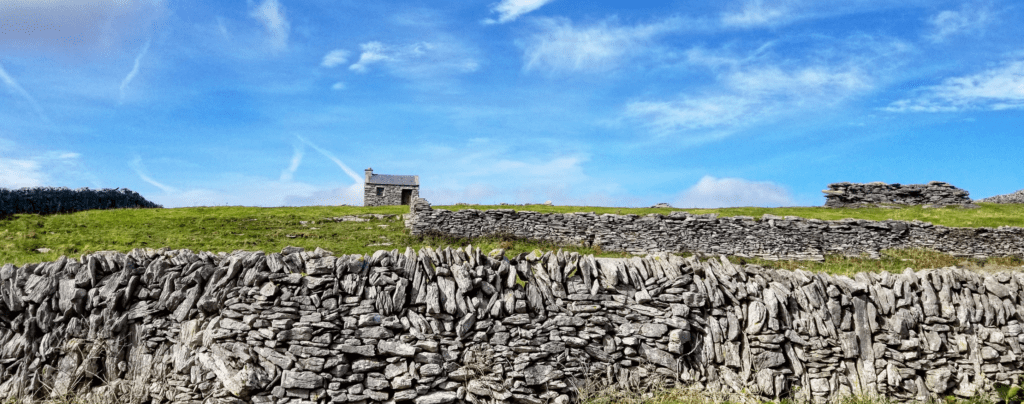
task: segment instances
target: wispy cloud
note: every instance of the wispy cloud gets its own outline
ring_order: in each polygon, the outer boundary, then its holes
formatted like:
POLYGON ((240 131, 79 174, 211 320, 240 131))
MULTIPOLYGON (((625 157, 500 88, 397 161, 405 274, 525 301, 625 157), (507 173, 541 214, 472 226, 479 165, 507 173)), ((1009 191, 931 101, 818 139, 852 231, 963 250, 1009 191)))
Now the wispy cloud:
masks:
POLYGON ((280 177, 280 181, 291 181, 295 172, 298 168, 301 163, 303 157, 304 151, 300 145, 293 145, 294 151, 290 166, 285 170, 282 173, 280 177))
POLYGON ((750 27, 772 25, 788 20, 791 16, 791 11, 786 3, 776 1, 770 2, 766 5, 764 0, 751 0, 743 3, 739 11, 728 12, 723 14, 721 20, 723 25, 729 27, 750 27))
POLYGON ((500 3, 496 4, 491 8, 491 12, 499 14, 497 20, 493 19, 485 19, 482 23, 489 24, 499 24, 513 21, 522 15, 533 11, 554 0, 502 0, 500 3))
POLYGON ((693 137, 687 141, 697 144, 722 139, 732 131, 782 115, 793 113, 801 109, 826 107, 873 89, 875 80, 859 62, 850 60, 834 65, 816 61, 791 62, 773 61, 770 56, 756 54, 751 58, 736 58, 710 54, 704 51, 690 51, 690 62, 695 65, 705 65, 717 72, 717 85, 701 92, 682 94, 675 100, 636 100, 626 104, 624 114, 627 118, 636 120, 659 136, 687 133, 693 137), (688 133, 693 131, 712 131, 708 133, 688 133))
POLYGON ((1013 61, 1003 66, 972 75, 948 78, 938 85, 925 87, 914 91, 919 94, 915 97, 894 102, 882 109, 891 112, 956 112, 970 110, 986 109, 991 110, 1020 109, 1024 108, 1024 61, 1013 61))
POLYGON ((362 52, 358 61, 349 66, 350 70, 362 73, 367 72, 371 66, 378 64, 383 65, 390 73, 403 77, 412 79, 431 78, 437 76, 472 72, 479 68, 479 63, 461 46, 452 42, 422 42, 401 46, 388 46, 380 42, 375 41, 361 44, 362 52))
POLYGON ((685 97, 678 100, 668 101, 639 101, 628 103, 625 112, 628 117, 634 118, 647 122, 647 126, 654 132, 660 134, 666 134, 680 131, 713 128, 739 121, 744 118, 751 119, 751 113, 755 113, 756 100, 739 96, 723 95, 721 96, 693 97, 685 97))
POLYGON ((957 10, 945 10, 936 14, 928 20, 933 29, 928 38, 934 42, 941 42, 951 36, 964 33, 971 33, 976 34, 981 32, 992 19, 992 13, 988 6, 977 3, 964 4, 957 10))
POLYGON ((150 41, 147 41, 142 49, 138 55, 136 56, 132 70, 129 72, 123 80, 120 86, 120 103, 124 103, 125 92, 129 84, 135 77, 139 73, 140 64, 142 59, 146 54, 150 45, 150 41))
POLYGON ((346 63, 349 52, 345 50, 340 49, 336 49, 329 52, 325 55, 320 66, 329 68, 337 66, 346 63))
POLYGON ((3 80, 6 85, 12 90, 27 101, 41 118, 47 123, 51 123, 51 122, 35 99, 12 77, 7 72, 0 62, 0 80, 3 80))
POLYGON ((286 49, 290 30, 290 25, 281 6, 277 0, 265 0, 263 3, 250 13, 250 16, 261 22, 269 35, 270 45, 274 50, 279 51, 286 49))
POLYGON ((679 19, 669 19, 654 24, 631 26, 619 26, 608 20, 584 27, 574 27, 570 20, 563 18, 543 18, 536 20, 538 31, 526 41, 524 48, 524 70, 544 70, 553 72, 568 71, 605 71, 615 67, 629 57, 644 51, 655 36, 679 29, 681 25, 679 19))
POLYGON ((334 90, 342 90, 346 88, 346 86, 344 82, 336 82, 330 87, 334 90))
POLYGON ((888 9, 910 7, 929 4, 933 0, 907 0, 896 2, 889 0, 849 0, 841 2, 826 2, 815 0, 741 0, 733 7, 720 15, 720 22, 723 27, 744 29, 766 27, 776 27, 803 21, 854 14, 876 12, 888 9))
POLYGON ((683 192, 671 205, 680 208, 711 208, 734 207, 765 207, 798 206, 784 187, 772 182, 756 182, 738 178, 717 178, 710 176, 704 176, 697 184, 683 192))
POLYGON ((229 32, 225 24, 224 23, 223 18, 218 16, 217 18, 217 22, 218 30, 221 34, 223 38, 228 39, 230 36, 229 32))

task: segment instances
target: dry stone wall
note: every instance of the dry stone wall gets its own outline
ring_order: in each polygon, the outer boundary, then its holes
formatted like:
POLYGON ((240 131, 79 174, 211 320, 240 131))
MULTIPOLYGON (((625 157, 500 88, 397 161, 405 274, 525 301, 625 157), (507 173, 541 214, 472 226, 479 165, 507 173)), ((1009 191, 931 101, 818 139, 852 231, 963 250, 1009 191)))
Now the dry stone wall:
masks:
POLYGON ((16 190, 0 188, 0 217, 23 213, 40 214, 70 213, 87 210, 129 208, 162 208, 162 206, 148 201, 136 192, 126 189, 109 189, 91 190, 87 188, 82 188, 71 190, 65 187, 37 187, 35 188, 23 188, 16 190))
POLYGON ((997 203, 1004 204, 1024 204, 1024 190, 1019 190, 1009 194, 999 195, 983 199, 976 201, 979 202, 997 203))
POLYGON ((505 257, 500 249, 483 256, 479 248, 380 250, 366 257, 288 247, 279 254, 236 250, 233 254, 138 248, 128 253, 106 252, 0 269, 0 399, 14 396, 42 398, 71 393, 86 399, 112 399, 134 403, 467 403, 566 403, 576 400, 575 386, 585 380, 614 385, 650 387, 685 385, 708 392, 745 392, 764 399, 782 397, 819 402, 845 394, 877 395, 903 400, 991 393, 993 384, 1020 376, 1024 273, 983 275, 954 267, 845 277, 732 265, 723 257, 704 261, 665 254, 616 260, 552 251, 505 257))
POLYGON ((886 205, 922 205, 939 206, 958 205, 971 208, 977 207, 968 196, 968 191, 957 188, 945 182, 932 181, 928 184, 918 184, 902 185, 897 183, 893 184, 887 184, 883 182, 875 182, 864 184, 858 184, 846 182, 829 184, 829 189, 821 192, 826 194, 826 207, 844 208, 886 205))
POLYGON ((759 222, 748 216, 718 218, 716 214, 695 215, 676 210, 669 215, 650 214, 646 216, 584 213, 551 214, 503 209, 482 211, 471 209, 456 211, 434 210, 426 200, 419 198, 414 204, 405 225, 413 235, 440 234, 461 237, 477 237, 506 234, 525 239, 546 240, 561 244, 600 248, 606 251, 623 251, 636 254, 666 252, 672 253, 689 252, 705 255, 721 254, 770 259, 799 260, 823 260, 825 254, 878 257, 882 249, 926 248, 958 256, 1024 256, 1024 229, 1006 226, 995 228, 962 228, 939 226, 919 221, 874 221, 858 219, 827 221, 789 216, 763 215, 759 222))

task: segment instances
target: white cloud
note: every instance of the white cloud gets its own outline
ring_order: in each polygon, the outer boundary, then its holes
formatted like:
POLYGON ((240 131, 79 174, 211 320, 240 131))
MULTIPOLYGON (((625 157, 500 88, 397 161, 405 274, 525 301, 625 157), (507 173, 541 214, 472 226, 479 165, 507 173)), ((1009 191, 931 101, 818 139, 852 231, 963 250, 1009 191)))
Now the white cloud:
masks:
POLYGON ((138 55, 136 56, 132 70, 129 72, 123 80, 120 86, 120 102, 123 103, 125 97, 125 93, 126 89, 129 84, 139 72, 140 64, 142 59, 147 52, 150 45, 148 40, 138 55))
POLYGON ((414 79, 432 78, 456 73, 469 73, 477 70, 480 64, 467 54, 470 53, 455 42, 420 42, 403 46, 387 46, 380 42, 375 41, 361 44, 362 52, 358 61, 350 66, 350 70, 362 73, 367 72, 372 65, 379 64, 383 66, 391 73, 405 78, 414 79))
POLYGON ((163 194, 147 195, 147 199, 169 208, 191 206, 260 206, 264 207, 287 206, 331 205, 347 204, 360 207, 363 203, 364 177, 353 171, 331 153, 300 136, 295 136, 301 143, 312 148, 334 162, 353 180, 353 184, 342 187, 327 189, 310 184, 292 181, 293 175, 301 163, 303 156, 302 145, 295 145, 291 163, 276 180, 232 173, 223 175, 225 183, 231 184, 230 189, 224 190, 205 188, 196 188, 181 190, 157 181, 145 173, 139 156, 129 163, 141 179, 160 189, 163 194))
POLYGON ((626 58, 644 51, 648 41, 661 34, 679 29, 679 19, 669 19, 660 23, 631 27, 611 26, 607 20, 587 27, 574 27, 567 18, 544 18, 537 20, 538 32, 528 39, 524 51, 524 70, 542 69, 553 71, 602 71, 615 67, 626 58))
POLYGON ((499 13, 498 20, 490 19, 485 19, 483 22, 487 24, 503 23, 513 21, 520 16, 533 11, 553 0, 503 0, 499 3, 494 5, 491 9, 492 13, 499 13))
POLYGON ((559 147, 559 153, 543 157, 519 159, 510 157, 522 154, 511 150, 505 143, 482 138, 470 138, 460 147, 428 143, 415 146, 424 161, 436 161, 440 166, 432 167, 439 174, 393 171, 397 174, 419 174, 421 182, 421 196, 434 205, 451 205, 459 202, 497 204, 502 202, 515 204, 530 203, 542 203, 548 200, 557 205, 588 206, 642 206, 641 200, 632 196, 613 181, 605 178, 599 180, 588 175, 584 166, 589 159, 587 153, 568 151, 559 147))
POLYGON ((324 56, 321 66, 330 68, 346 63, 349 52, 345 50, 340 49, 336 49, 331 51, 324 56))
POLYGON ((250 16, 263 24, 265 29, 270 37, 270 46, 275 50, 284 50, 287 46, 288 36, 289 38, 290 25, 284 14, 282 7, 277 0, 265 0, 263 3, 250 13, 250 16))
POLYGON ((77 158, 81 156, 79 153, 67 152, 69 153, 63 153, 58 156, 58 158, 63 159, 72 159, 77 158))
POLYGON ((697 184, 683 192, 670 206, 681 208, 711 208, 734 207, 765 207, 796 206, 797 204, 790 196, 788 191, 774 182, 755 182, 738 178, 723 178, 719 179, 709 176, 704 176, 697 184))
POLYGON ((153 25, 166 14, 164 0, 123 1, 119 0, 70 0, 50 1, 28 0, 4 0, 0 9, 0 48, 0 53, 32 53, 79 62, 83 60, 108 56, 109 52, 139 46, 152 32, 153 25))
POLYGON ((991 21, 992 17, 990 11, 987 7, 976 4, 964 4, 957 10, 946 10, 939 13, 930 18, 929 22, 933 27, 933 31, 928 36, 933 42, 940 42, 951 36, 962 33, 980 33, 983 28, 991 21))
POLYGON ((334 90, 342 90, 346 88, 346 86, 344 82, 336 82, 330 87, 334 90))
POLYGON ((51 122, 35 99, 12 77, 7 73, 2 64, 0 64, 0 79, 12 90, 27 101, 41 118, 48 123, 51 122))
POLYGON ((953 112, 980 109, 1002 110, 1024 108, 1024 61, 1016 61, 973 75, 949 78, 939 85, 926 87, 916 90, 917 97, 895 101, 883 109, 890 112, 953 112))
POLYGON ((141 192, 146 199, 168 208, 207 206, 247 206, 270 207, 293 206, 335 206, 345 204, 355 206, 363 206, 363 187, 362 183, 330 189, 325 189, 316 185, 297 182, 272 180, 266 178, 232 174, 222 175, 224 183, 231 183, 230 187, 222 189, 207 187, 198 187, 172 193, 152 194, 141 192))
POLYGON ((354 64, 350 65, 349 69, 359 72, 365 72, 368 65, 390 59, 390 57, 385 54, 386 51, 382 43, 374 41, 374 42, 365 43, 360 45, 363 51, 360 56, 360 59, 354 64))
POLYGON ((0 172, 0 188, 17 189, 25 187, 35 187, 42 186, 48 182, 49 176, 44 173, 39 162, 31 160, 25 160, 0 158, 0 166, 5 167, 0 172))

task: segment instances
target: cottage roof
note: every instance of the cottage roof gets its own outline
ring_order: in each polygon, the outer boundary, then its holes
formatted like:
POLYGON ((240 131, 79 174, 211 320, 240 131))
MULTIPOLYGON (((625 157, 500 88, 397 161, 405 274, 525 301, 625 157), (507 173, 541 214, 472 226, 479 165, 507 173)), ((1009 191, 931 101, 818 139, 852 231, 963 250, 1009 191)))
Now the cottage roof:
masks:
POLYGON ((417 186, 415 176, 411 175, 394 175, 372 174, 367 184, 392 185, 417 186))

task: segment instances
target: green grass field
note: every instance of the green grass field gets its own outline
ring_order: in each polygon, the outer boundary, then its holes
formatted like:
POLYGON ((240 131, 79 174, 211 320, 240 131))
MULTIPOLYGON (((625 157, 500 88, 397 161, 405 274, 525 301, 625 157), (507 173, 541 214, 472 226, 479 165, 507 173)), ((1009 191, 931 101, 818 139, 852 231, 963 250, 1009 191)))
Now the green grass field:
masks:
MULTIPOLYGON (((11 263, 19 266, 33 262, 54 261, 62 255, 77 259, 81 254, 112 250, 125 253, 139 247, 178 249, 229 253, 238 250, 277 252, 287 246, 303 247, 310 250, 320 247, 338 254, 367 254, 382 249, 436 247, 474 245, 485 253, 501 247, 510 256, 536 249, 572 251, 603 257, 629 257, 633 254, 507 238, 463 239, 437 236, 413 237, 405 229, 402 215, 409 212, 409 206, 363 207, 341 207, 321 206, 268 208, 231 206, 160 209, 129 209, 103 210, 51 215, 20 214, 0 220, 0 264, 11 263), (363 222, 324 220, 328 218, 367 214, 396 215, 389 219, 373 219, 363 222), (49 252, 38 252, 47 247, 49 252)), ((918 220, 951 227, 1024 227, 1024 206, 981 203, 978 209, 908 207, 897 209, 866 208, 854 209, 831 209, 818 207, 709 209, 570 207, 540 205, 518 206, 488 206, 476 205, 434 206, 435 209, 510 209, 550 213, 584 212, 644 215, 654 213, 666 215, 675 209, 695 214, 718 213, 720 217, 749 216, 759 219, 764 214, 833 220, 848 218, 876 220, 918 220)), ((1016 257, 964 258, 926 250, 885 250, 878 260, 827 255, 824 261, 772 261, 728 256, 731 262, 738 264, 750 263, 769 268, 794 269, 849 275, 861 272, 902 272, 905 268, 924 269, 958 265, 977 271, 1024 269, 1024 261, 1016 257)), ((588 404, 630 403, 635 404, 704 404, 728 402, 727 398, 717 398, 680 390, 645 392, 588 389, 583 396, 588 404)), ((886 401, 846 398, 842 404, 880 404, 886 401)), ((984 403, 986 399, 978 398, 969 402, 984 403)))
MULTIPOLYGON (((629 257, 633 254, 508 238, 463 239, 437 236, 411 236, 405 228, 402 215, 408 213, 408 206, 364 207, 338 207, 322 206, 269 208, 232 206, 161 209, 128 209, 102 210, 52 215, 19 214, 0 221, 0 262, 21 265, 32 262, 53 261, 64 255, 75 258, 90 252, 112 250, 126 253, 137 247, 188 249, 193 251, 230 252, 237 250, 276 252, 287 246, 297 246, 312 250, 318 247, 340 254, 367 254, 378 250, 411 247, 416 250, 425 245, 439 247, 472 244, 485 252, 502 247, 508 256, 537 249, 573 251, 603 257, 629 257), (390 219, 372 219, 367 222, 336 222, 325 218, 365 214, 396 215, 390 219), (39 248, 48 248, 49 252, 38 252, 39 248)), ((509 206, 462 205, 434 207, 449 210, 476 209, 481 210, 507 208, 548 213, 584 212, 645 215, 650 213, 667 214, 676 209, 696 214, 718 213, 720 217, 749 216, 759 219, 764 214, 833 220, 848 218, 876 220, 919 220, 949 227, 975 227, 1024 226, 1024 205, 983 204, 977 209, 908 207, 899 209, 866 208, 854 209, 832 209, 817 207, 766 208, 680 209, 573 207, 539 205, 509 206)), ((958 265, 981 270, 985 268, 1007 269, 1024 265, 1024 261, 1014 257, 995 257, 987 259, 969 259, 926 250, 886 250, 878 260, 827 255, 823 262, 805 261, 770 261, 753 258, 728 257, 734 264, 751 263, 771 268, 796 269, 847 275, 867 271, 902 272, 904 268, 924 269, 958 265)))

